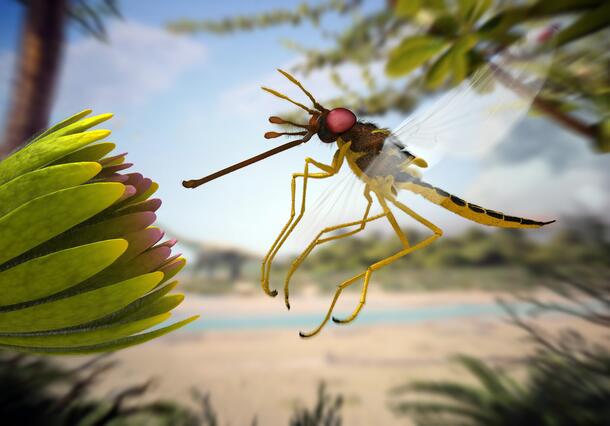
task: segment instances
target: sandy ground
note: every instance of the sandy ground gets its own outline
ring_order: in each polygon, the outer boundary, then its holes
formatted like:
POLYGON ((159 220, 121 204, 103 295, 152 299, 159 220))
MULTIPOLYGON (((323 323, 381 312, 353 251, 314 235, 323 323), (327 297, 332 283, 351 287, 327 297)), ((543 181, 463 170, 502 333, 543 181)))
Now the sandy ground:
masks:
MULTIPOLYGON (((392 400, 388 389, 414 379, 465 378, 463 371, 447 360, 452 355, 458 353, 472 354, 512 369, 518 368, 518 363, 532 348, 522 332, 499 317, 445 319, 405 325, 330 326, 313 339, 303 340, 297 336, 297 329, 238 330, 224 331, 183 331, 117 354, 120 365, 97 386, 97 393, 108 393, 128 383, 140 382, 154 376, 158 380, 149 398, 160 396, 187 401, 192 387, 211 393, 213 405, 220 415, 221 424, 248 425, 256 414, 259 425, 287 425, 295 404, 313 404, 318 383, 324 379, 332 393, 342 393, 345 398, 343 416, 345 425, 384 425, 409 424, 409 420, 394 417, 387 406, 392 400)), ((281 301, 258 297, 203 298, 189 295, 181 309, 181 314, 200 313, 203 321, 216 315, 226 315, 231 313, 282 312, 281 301)), ((447 304, 493 302, 495 295, 474 293, 371 294, 365 309, 409 308, 447 304)), ((319 311, 321 318, 329 302, 329 296, 313 296, 295 299, 293 306, 298 306, 301 312, 319 311)), ((546 328, 556 330, 569 325, 598 340, 597 331, 583 324, 568 322, 560 317, 554 317, 544 322, 546 328)), ((357 302, 356 294, 347 294, 342 301, 347 310, 357 302)))

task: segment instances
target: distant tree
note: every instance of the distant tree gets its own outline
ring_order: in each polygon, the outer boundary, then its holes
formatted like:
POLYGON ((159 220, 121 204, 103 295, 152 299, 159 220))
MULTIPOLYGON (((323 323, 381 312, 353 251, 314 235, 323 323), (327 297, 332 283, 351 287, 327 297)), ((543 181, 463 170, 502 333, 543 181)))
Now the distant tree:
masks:
POLYGON ((97 2, 84 0, 20 0, 25 9, 21 38, 13 82, 11 97, 4 136, 0 148, 0 158, 24 144, 33 136, 48 127, 49 118, 64 51, 66 25, 72 23, 102 41, 106 40, 106 32, 102 17, 107 16, 120 16, 115 0, 101 0, 97 2))
POLYGON ((544 89, 534 101, 534 105, 542 114, 592 142, 598 151, 610 152, 610 76, 607 71, 610 64, 610 55, 607 44, 610 22, 610 2, 603 0, 388 0, 383 7, 362 9, 363 0, 327 0, 315 5, 306 2, 293 9, 280 9, 252 16, 240 16, 218 20, 197 21, 189 18, 168 23, 169 30, 184 33, 207 32, 217 34, 256 30, 286 24, 297 25, 307 22, 317 26, 329 41, 327 49, 313 49, 296 42, 286 42, 287 46, 301 53, 305 59, 294 68, 306 72, 328 68, 334 82, 343 92, 342 97, 327 101, 331 105, 347 105, 360 114, 371 115, 394 111, 408 112, 425 94, 449 89, 470 76, 496 52, 503 50, 523 37, 525 28, 539 19, 568 23, 555 34, 549 33, 548 38, 531 58, 534 63, 548 51, 555 50, 556 60, 544 89), (359 67, 368 92, 362 94, 351 89, 352 83, 343 81, 334 67, 350 63, 359 67), (324 28, 323 17, 331 13, 350 14, 353 22, 341 31, 324 28), (387 76, 403 78, 403 85, 391 84, 380 86, 373 76, 372 67, 384 63, 387 76))

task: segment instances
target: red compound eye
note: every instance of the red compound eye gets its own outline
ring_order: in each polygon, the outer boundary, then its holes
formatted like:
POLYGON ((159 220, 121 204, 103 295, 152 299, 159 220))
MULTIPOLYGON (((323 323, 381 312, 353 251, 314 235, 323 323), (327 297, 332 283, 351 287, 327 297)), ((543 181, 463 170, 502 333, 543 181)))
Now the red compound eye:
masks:
POLYGON ((355 114, 349 110, 345 108, 335 108, 329 112, 326 118, 326 124, 329 130, 335 134, 339 134, 345 132, 349 130, 353 127, 357 120, 355 114))

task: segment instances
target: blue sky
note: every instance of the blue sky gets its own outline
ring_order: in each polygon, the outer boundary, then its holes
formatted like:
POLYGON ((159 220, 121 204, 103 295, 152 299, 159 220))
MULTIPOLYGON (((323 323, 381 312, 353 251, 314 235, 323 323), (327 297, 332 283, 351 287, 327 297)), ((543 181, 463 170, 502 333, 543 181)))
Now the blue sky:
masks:
MULTIPOLYGON (((289 26, 221 37, 212 35, 176 36, 166 32, 163 25, 174 19, 186 17, 208 19, 285 7, 292 3, 280 0, 207 2, 195 1, 123 1, 119 4, 125 19, 108 21, 110 43, 103 44, 73 29, 69 33, 64 65, 52 119, 58 120, 83 108, 91 107, 96 112, 115 112, 115 117, 109 125, 119 151, 129 151, 129 161, 135 163, 135 169, 161 183, 159 194, 164 203, 159 213, 159 222, 181 234, 200 239, 237 245, 261 252, 270 244, 288 216, 290 173, 301 170, 306 155, 329 163, 333 152, 323 144, 312 142, 195 190, 186 190, 179 185, 182 179, 202 176, 284 142, 279 140, 266 141, 261 135, 272 127, 265 119, 270 115, 289 110, 288 105, 261 92, 259 85, 271 85, 302 99, 301 95, 275 72, 275 67, 288 67, 298 61, 298 54, 279 45, 281 39, 292 39, 315 48, 327 43, 312 26, 293 27, 289 26)), ((552 129, 539 120, 527 120, 500 144, 499 149, 443 161, 426 175, 431 182, 481 205, 516 215, 545 219, 583 208, 596 212, 605 210, 609 204, 605 190, 609 179, 607 161, 593 156, 583 142, 560 130, 552 129), (539 139, 556 141, 570 161, 559 170, 553 167, 557 151, 539 139), (505 148, 509 144, 523 147, 529 155, 516 162, 520 148, 505 148)), ((0 116, 5 116, 22 11, 17 1, 0 0, 0 116)), ((414 196, 405 200, 449 232, 461 229, 469 223, 414 196)), ((303 83, 322 100, 331 96, 334 89, 325 72, 302 78, 303 83)), ((405 117, 392 115, 374 118, 380 126, 393 128, 405 117)), ((346 21, 332 16, 323 23, 327 28, 340 28, 346 21)), ((377 8, 385 3, 380 0, 366 3, 366 8, 377 8)), ((350 77, 354 71, 346 68, 343 75, 350 77)), ((352 210, 358 203, 348 200, 352 210)))

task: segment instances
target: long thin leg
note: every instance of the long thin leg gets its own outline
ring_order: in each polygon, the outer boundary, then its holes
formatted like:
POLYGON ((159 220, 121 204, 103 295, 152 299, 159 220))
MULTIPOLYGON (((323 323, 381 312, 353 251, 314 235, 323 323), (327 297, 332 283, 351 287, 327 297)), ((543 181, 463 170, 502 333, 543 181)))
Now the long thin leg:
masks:
POLYGON ((330 306, 324 319, 318 327, 312 331, 307 333, 305 332, 299 332, 299 335, 304 338, 308 337, 312 337, 320 332, 321 330, 326 324, 330 318, 335 305, 343 289, 347 287, 352 284, 365 275, 365 271, 345 281, 340 285, 338 287, 332 301, 330 306))
POLYGON ((333 159, 333 163, 329 165, 324 164, 310 158, 306 158, 304 172, 293 174, 291 182, 291 211, 289 219, 274 242, 263 260, 261 267, 261 281, 262 287, 266 294, 273 296, 277 296, 277 290, 269 290, 269 276, 271 265, 275 256, 285 241, 304 215, 306 203, 307 182, 309 178, 322 179, 332 176, 340 170, 347 150, 351 144, 347 143, 340 148, 336 153, 333 159), (295 219, 296 209, 296 179, 303 176, 303 184, 301 204, 299 215, 295 219), (309 173, 309 165, 311 164, 319 168, 324 173, 309 173))
POLYGON ((325 228, 317 234, 317 235, 307 247, 296 259, 292 264, 287 273, 284 287, 285 303, 288 309, 290 309, 289 298, 289 284, 292 276, 315 247, 324 243, 348 237, 361 231, 365 228, 366 224, 385 216, 385 212, 371 217, 369 215, 373 200, 370 195, 370 191, 369 186, 365 187, 364 195, 367 200, 367 205, 365 211, 361 220, 345 223, 338 225, 325 228), (338 235, 322 238, 325 234, 345 228, 353 227, 358 225, 358 228, 352 230, 338 235))
MULTIPOLYGON (((333 317, 333 321, 337 323, 348 323, 354 320, 358 315, 366 302, 366 298, 371 275, 374 271, 390 264, 402 257, 412 252, 425 247, 441 236, 442 236, 442 230, 409 208, 392 197, 387 199, 394 205, 407 214, 433 231, 432 235, 413 246, 409 246, 395 254, 370 266, 365 273, 363 287, 360 300, 358 305, 351 315, 345 319, 340 319, 333 317)), ((389 208, 382 195, 381 196, 378 192, 377 195, 384 211, 389 208)))

